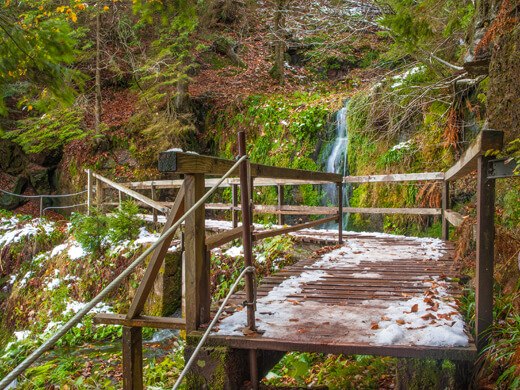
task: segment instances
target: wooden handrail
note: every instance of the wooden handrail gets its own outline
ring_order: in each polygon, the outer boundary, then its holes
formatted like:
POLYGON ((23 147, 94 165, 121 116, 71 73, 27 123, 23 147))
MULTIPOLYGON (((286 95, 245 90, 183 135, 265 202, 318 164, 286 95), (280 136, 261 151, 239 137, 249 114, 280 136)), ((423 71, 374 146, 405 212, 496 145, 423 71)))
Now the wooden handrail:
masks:
POLYGON ((372 175, 358 176, 348 176, 344 177, 343 182, 346 183, 361 183, 392 182, 419 181, 440 181, 444 180, 444 172, 428 172, 426 173, 419 173, 397 174, 372 175))
POLYGON ((316 226, 329 222, 336 221, 340 218, 337 214, 336 216, 327 217, 317 220, 305 223, 272 230, 268 230, 256 233, 253 233, 254 240, 259 240, 280 235, 281 235, 316 226))
POLYGON ((482 130, 475 140, 456 163, 445 173, 445 181, 452 181, 459 179, 476 170, 477 166, 478 158, 483 155, 489 150, 501 150, 503 146, 503 132, 494 130, 482 130))
POLYGON ((162 204, 151 199, 129 188, 128 188, 121 184, 112 181, 96 173, 92 172, 92 176, 97 179, 115 189, 139 201, 144 203, 153 208, 163 213, 167 213, 171 210, 162 204))
MULTIPOLYGON (((235 161, 220 158, 176 151, 173 150, 160 153, 159 158, 159 172, 170 172, 180 174, 198 174, 221 175, 228 171, 233 165, 235 161)), ((261 178, 282 179, 303 181, 307 182, 316 180, 326 182, 342 183, 343 178, 340 174, 321 172, 277 167, 250 163, 251 176, 255 178, 261 178)), ((238 169, 234 174, 238 176, 238 169)))

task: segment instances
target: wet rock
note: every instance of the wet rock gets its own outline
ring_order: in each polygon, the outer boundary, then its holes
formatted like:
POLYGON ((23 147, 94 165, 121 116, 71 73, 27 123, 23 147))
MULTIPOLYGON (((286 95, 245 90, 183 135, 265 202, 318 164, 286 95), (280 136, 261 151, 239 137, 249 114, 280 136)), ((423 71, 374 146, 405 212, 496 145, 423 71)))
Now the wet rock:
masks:
MULTIPOLYGON (((28 181, 25 177, 21 176, 14 177, 4 173, 1 175, 3 187, 6 191, 16 194, 22 194, 28 182, 28 181)), ((4 193, 0 193, 0 208, 11 210, 16 208, 26 202, 27 200, 13 195, 9 195, 4 193)))
POLYGON ((37 194, 50 194, 52 189, 51 189, 49 177, 49 169, 44 167, 39 166, 34 164, 31 164, 27 173, 27 175, 32 186, 37 194))
POLYGON ((6 140, 0 140, 0 167, 1 171, 5 172, 12 175, 17 175, 23 172, 24 169, 27 164, 27 159, 24 153, 20 147, 16 144, 10 141, 6 140))

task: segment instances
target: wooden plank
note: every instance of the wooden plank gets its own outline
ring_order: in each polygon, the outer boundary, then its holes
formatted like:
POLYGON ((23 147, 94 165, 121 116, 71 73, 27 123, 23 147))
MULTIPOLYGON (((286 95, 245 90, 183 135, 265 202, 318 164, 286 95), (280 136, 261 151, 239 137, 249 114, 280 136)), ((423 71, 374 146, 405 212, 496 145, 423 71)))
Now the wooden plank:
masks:
POLYGON ((224 231, 220 233, 212 235, 206 239, 206 246, 209 251, 213 249, 221 246, 233 240, 240 238, 243 230, 242 226, 240 226, 230 230, 224 231))
POLYGON ((254 213, 274 214, 279 215, 335 215, 339 212, 337 207, 315 206, 308 206, 286 205, 281 206, 265 205, 254 205, 254 213))
POLYGON ((493 322, 493 281, 494 259, 494 233, 495 195, 495 179, 487 179, 487 168, 490 158, 481 156, 478 160, 477 187, 477 248, 476 271, 475 312, 475 326, 478 352, 482 352, 487 345, 490 339, 489 332, 493 322))
POLYGON ((448 209, 450 209, 450 186, 449 181, 444 181, 442 184, 442 229, 441 227, 442 233, 442 240, 448 240, 449 236, 450 228, 446 214, 448 209))
POLYGON ((232 207, 231 211, 232 217, 232 227, 235 228, 238 226, 238 209, 237 211, 238 203, 238 185, 233 183, 232 188, 232 207))
MULTIPOLYGON (((180 174, 196 174, 194 173, 217 175, 223 175, 231 169, 235 162, 230 160, 170 150, 159 154, 159 172, 172 172, 180 174)), ((321 172, 269 166, 258 164, 251 164, 251 174, 253 177, 278 179, 301 180, 317 180, 331 182, 342 182, 342 176, 337 174, 321 172)), ((233 174, 238 176, 238 168, 233 174)))
POLYGON ((397 214, 420 215, 442 215, 442 210, 438 208, 365 208, 345 207, 343 210, 348 213, 373 214, 397 214))
POLYGON ((381 345, 357 343, 324 343, 320 341, 308 340, 302 341, 282 340, 263 337, 221 336, 214 335, 209 337, 208 341, 208 345, 214 345, 227 346, 240 349, 254 349, 280 351, 289 352, 289 351, 308 352, 331 354, 390 356, 402 358, 426 358, 440 360, 446 359, 455 360, 467 360, 472 361, 477 357, 475 345, 471 343, 469 347, 440 347, 397 345, 381 345))
POLYGON ((445 174, 445 180, 452 181, 461 178, 477 169, 477 162, 479 157, 489 150, 501 150, 503 146, 503 132, 494 130, 483 130, 461 157, 445 174))
POLYGON ((119 191, 120 191, 131 197, 148 205, 158 210, 163 213, 168 213, 170 209, 153 200, 143 195, 120 184, 114 182, 96 173, 93 173, 93 176, 97 179, 105 183, 119 191))
POLYGON ((160 317, 148 316, 140 316, 130 319, 129 320, 125 314, 100 313, 95 315, 93 321, 97 324, 119 325, 131 327, 146 327, 160 329, 175 329, 184 330, 186 322, 183 318, 160 317))
MULTIPOLYGON (((98 211, 102 211, 103 207, 104 197, 104 190, 102 185, 102 181, 98 179, 96 179, 96 206, 98 210, 98 211)), ((94 173, 91 174, 94 176, 94 173)))
MULTIPOLYGON (((129 309, 127 316, 128 320, 140 315, 145 305, 147 299, 152 289, 165 257, 173 239, 175 232, 172 232, 154 251, 152 256, 129 309)), ((184 187, 181 187, 162 231, 163 234, 175 224, 180 218, 184 212, 184 199, 185 191, 184 187)))
POLYGON ((122 343, 123 355, 123 390, 142 390, 143 386, 142 338, 142 328, 138 327, 132 327, 124 326, 123 329, 122 343))
MULTIPOLYGON (((277 185, 277 194, 278 206, 278 210, 282 210, 284 206, 284 186, 282 185, 277 185)), ((283 214, 278 214, 278 225, 283 226, 285 223, 285 218, 283 214)))
POLYGON ((92 207, 93 193, 93 182, 92 171, 89 169, 86 170, 87 176, 87 215, 90 215, 92 207))
POLYGON ((449 209, 444 211, 445 218, 449 223, 456 227, 460 226, 464 221, 466 217, 455 211, 449 209))
POLYGON ((322 218, 318 220, 296 225, 291 226, 273 230, 268 230, 261 232, 253 233, 254 240, 259 240, 275 236, 297 231, 299 230, 316 226, 329 222, 338 220, 338 215, 334 216, 322 218))
MULTIPOLYGON (((205 207, 203 205, 190 214, 185 221, 184 239, 185 257, 185 279, 186 319, 187 330, 191 331, 197 329, 202 324, 208 322, 210 313, 210 295, 209 291, 210 279, 210 271, 205 246, 205 207)), ((188 210, 203 196, 205 191, 204 184, 204 175, 200 173, 185 176, 185 209, 188 210)))
POLYGON ((342 244, 343 242, 343 219, 344 215, 343 202, 343 186, 342 182, 337 184, 338 204, 338 244, 342 244))
POLYGON ((344 177, 343 182, 346 183, 376 183, 381 182, 385 183, 394 182, 419 181, 439 181, 444 180, 444 172, 430 172, 428 173, 419 173, 397 174, 372 175, 358 176, 348 176, 344 177))

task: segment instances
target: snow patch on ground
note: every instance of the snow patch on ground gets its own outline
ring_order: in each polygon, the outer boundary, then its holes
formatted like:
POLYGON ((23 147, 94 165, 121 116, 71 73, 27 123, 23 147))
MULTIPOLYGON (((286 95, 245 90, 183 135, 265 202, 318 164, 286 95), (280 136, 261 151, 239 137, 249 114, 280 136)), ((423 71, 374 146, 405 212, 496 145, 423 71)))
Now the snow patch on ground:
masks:
POLYGON ((382 277, 381 274, 377 273, 365 272, 356 272, 358 273, 354 273, 351 275, 355 278, 362 278, 377 279, 382 277))

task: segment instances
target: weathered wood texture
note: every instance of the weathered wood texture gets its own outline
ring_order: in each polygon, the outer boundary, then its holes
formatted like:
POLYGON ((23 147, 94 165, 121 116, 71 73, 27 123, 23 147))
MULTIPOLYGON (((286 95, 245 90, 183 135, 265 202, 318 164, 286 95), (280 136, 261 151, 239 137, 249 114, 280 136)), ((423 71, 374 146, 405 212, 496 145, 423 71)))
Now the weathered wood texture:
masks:
POLYGON ((280 235, 298 231, 299 230, 313 227, 317 226, 333 221, 338 221, 338 215, 335 216, 322 218, 318 220, 296 225, 285 227, 279 229, 269 230, 253 233, 254 240, 259 240, 280 235))
POLYGON ((143 315, 129 319, 123 314, 100 313, 95 315, 93 321, 97 324, 121 325, 129 327, 147 327, 161 329, 175 329, 184 330, 186 322, 183 318, 162 317, 146 316, 143 315))
MULTIPOLYGON (((469 347, 436 347, 407 344, 395 345, 377 345, 374 339, 366 335, 372 332, 370 318, 381 319, 389 305, 395 306, 397 302, 402 302, 404 308, 412 306, 405 303, 413 297, 423 297, 427 288, 422 281, 455 277, 457 273, 453 266, 454 246, 445 242, 443 256, 433 261, 422 246, 421 241, 399 237, 384 237, 364 233, 347 235, 347 247, 351 243, 358 248, 366 248, 368 256, 375 248, 384 248, 387 258, 380 251, 376 256, 357 265, 336 263, 334 267, 316 265, 317 258, 308 258, 263 279, 257 290, 258 299, 263 300, 264 321, 257 321, 261 330, 267 330, 274 326, 269 338, 261 335, 245 336, 212 335, 208 341, 210 345, 225 345, 233 348, 312 352, 339 354, 364 354, 441 359, 470 360, 476 357, 476 348, 471 339, 469 347), (276 319, 277 313, 269 313, 268 296, 272 290, 283 291, 281 283, 317 269, 324 271, 324 275, 318 280, 301 282, 296 290, 290 291, 283 299, 291 319, 286 323, 276 319), (344 313, 352 313, 348 324, 335 318, 335 311, 341 319, 344 313), (324 307, 327 319, 314 312, 319 307, 324 307), (395 256, 403 251, 412 255, 401 258, 395 256), (264 317, 271 316, 274 324, 264 317), (360 336, 367 341, 360 341, 360 336)), ((226 309, 228 315, 240 310, 245 297, 242 290, 234 295, 226 309)), ((457 283, 448 282, 445 288, 449 295, 456 298, 462 293, 457 283)), ((279 294, 275 294, 276 311, 284 311, 279 299, 279 294)), ((338 233, 333 233, 337 241, 338 233)))
POLYGON ((445 174, 445 180, 452 181, 460 178, 478 169, 477 166, 478 158, 484 154, 489 150, 500 150, 503 146, 503 132, 494 130, 483 130, 477 137, 476 139, 461 157, 445 174))
MULTIPOLYGON (((284 206, 284 187, 283 185, 279 185, 278 184, 277 189, 277 190, 278 210, 282 210, 284 206)), ((284 215, 280 213, 278 216, 277 220, 279 225, 284 225, 285 221, 285 219, 284 215)))
MULTIPOLYGON (((113 188, 124 193, 129 196, 154 208, 163 213, 168 213, 170 209, 157 202, 135 191, 120 184, 114 182, 96 173, 92 173, 93 177, 95 177, 98 181, 103 182, 113 188)), ((101 188, 103 186, 98 186, 101 188)))
POLYGON ((343 182, 346 183, 387 183, 394 182, 417 181, 440 181, 444 180, 444 172, 431 172, 429 173, 420 173, 398 174, 375 175, 357 176, 348 176, 344 177, 343 182))
POLYGON ((495 189, 495 179, 487 179, 487 166, 490 158, 481 156, 478 159, 477 188, 477 260, 476 258, 475 324, 477 340, 477 347, 480 352, 485 348, 490 338, 489 331, 493 321, 493 281, 494 259, 494 233, 495 189))
MULTIPOLYGON (((234 165, 234 161, 218 158, 174 151, 167 151, 161 153, 159 157, 159 171, 164 172, 171 172, 179 174, 184 174, 197 173, 215 175, 223 175, 234 165)), ((290 180, 316 180, 330 182, 342 182, 342 176, 338 174, 285 168, 269 166, 258 164, 251 164, 251 176, 257 178, 287 179, 290 180)), ((238 170, 233 174, 238 175, 238 170)))
POLYGON ((442 209, 432 208, 364 208, 344 207, 344 212, 352 213, 369 214, 398 214, 421 215, 442 215, 442 209))
POLYGON ((133 327, 123 326, 123 335, 122 339, 123 349, 123 390, 143 390, 143 378, 142 355, 142 328, 138 327, 133 327))
MULTIPOLYGON (((203 228, 205 225, 205 207, 201 206, 189 215, 185 221, 184 247, 185 251, 185 291, 186 313, 186 326, 189 331, 197 329, 201 324, 205 323, 209 320, 210 298, 209 287, 210 283, 209 276, 209 266, 205 246, 205 232, 203 228)), ((204 174, 185 175, 185 199, 184 201, 185 209, 188 210, 204 195, 204 174)))
MULTIPOLYGON (((129 320, 141 314, 147 299, 153 287, 156 278, 160 270, 162 264, 176 232, 172 232, 154 251, 152 256, 129 309, 127 316, 129 320)), ((175 224, 180 218, 184 212, 184 200, 185 192, 184 187, 181 187, 171 211, 163 228, 163 234, 175 224)))
POLYGON ((447 240, 449 239, 449 235, 450 229, 449 222, 446 214, 448 209, 450 209, 450 185, 448 181, 444 181, 442 187, 442 239, 447 240))
POLYGON ((233 240, 240 238, 243 230, 242 226, 234 228, 230 230, 215 234, 211 236, 206 239, 206 246, 208 250, 210 250, 221 246, 233 240))

